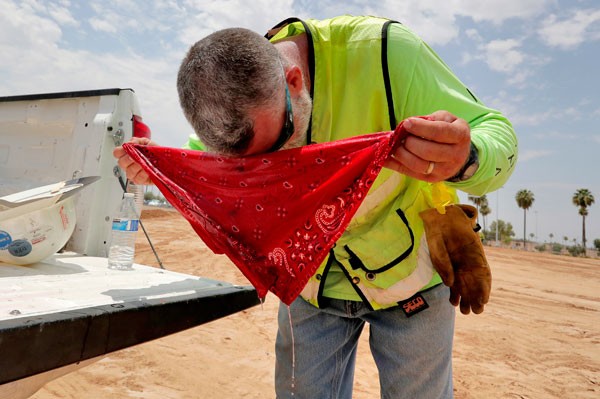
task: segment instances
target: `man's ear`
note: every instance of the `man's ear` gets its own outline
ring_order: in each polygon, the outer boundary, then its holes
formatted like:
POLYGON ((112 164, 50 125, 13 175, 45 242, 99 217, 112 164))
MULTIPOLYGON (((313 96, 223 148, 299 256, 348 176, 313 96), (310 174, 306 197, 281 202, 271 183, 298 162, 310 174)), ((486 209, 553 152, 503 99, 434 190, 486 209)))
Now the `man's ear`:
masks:
POLYGON ((304 82, 301 69, 297 65, 292 65, 286 69, 285 73, 287 82, 290 92, 291 96, 296 96, 300 94, 304 87, 304 82))

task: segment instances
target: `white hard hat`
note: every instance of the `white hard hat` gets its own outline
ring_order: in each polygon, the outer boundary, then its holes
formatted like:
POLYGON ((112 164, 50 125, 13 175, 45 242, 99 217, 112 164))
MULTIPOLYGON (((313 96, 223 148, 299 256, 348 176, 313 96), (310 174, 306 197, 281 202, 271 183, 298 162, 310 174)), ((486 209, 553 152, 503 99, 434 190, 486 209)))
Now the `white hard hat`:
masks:
POLYGON ((76 222, 76 214, 73 196, 52 205, 0 222, 0 261, 12 264, 21 265, 31 264, 44 259, 60 250, 68 241, 74 230, 76 222))
POLYGON ((60 250, 67 242, 73 233, 76 222, 76 212, 73 194, 98 178, 94 177, 68 181, 25 191, 0 198, 0 262, 18 265, 25 265, 35 263, 44 259, 60 250))

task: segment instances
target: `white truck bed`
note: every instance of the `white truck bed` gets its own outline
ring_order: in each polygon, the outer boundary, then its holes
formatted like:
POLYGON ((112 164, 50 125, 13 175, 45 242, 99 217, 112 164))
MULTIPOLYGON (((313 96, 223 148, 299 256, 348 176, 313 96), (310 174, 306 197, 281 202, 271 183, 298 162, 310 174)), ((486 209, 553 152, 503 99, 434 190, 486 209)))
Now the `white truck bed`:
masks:
POLYGON ((123 140, 127 141, 132 135, 133 115, 140 115, 134 91, 129 89, 108 89, 76 92, 0 97, 0 197, 38 186, 86 176, 100 176, 100 180, 83 190, 76 198, 77 224, 64 252, 29 266, 17 266, 0 262, 0 399, 27 398, 49 380, 69 372, 111 352, 190 328, 259 304, 255 289, 134 264, 134 271, 114 271, 106 268, 111 222, 122 196, 122 189, 115 175, 116 160, 112 156, 112 149, 123 140))
POLYGON ((0 365, 0 398, 15 399, 28 397, 50 379, 72 370, 72 365, 83 366, 88 361, 118 350, 190 328, 251 307, 260 302, 254 289, 136 264, 133 271, 108 270, 106 258, 96 257, 83 257, 76 254, 61 254, 30 266, 13 266, 0 263, 0 365))

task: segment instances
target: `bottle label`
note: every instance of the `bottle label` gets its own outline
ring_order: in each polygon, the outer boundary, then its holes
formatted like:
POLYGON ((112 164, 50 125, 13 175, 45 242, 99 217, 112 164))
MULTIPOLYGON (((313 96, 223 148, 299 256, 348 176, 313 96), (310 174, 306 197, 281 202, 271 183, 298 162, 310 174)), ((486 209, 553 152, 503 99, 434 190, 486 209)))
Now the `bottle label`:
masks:
POLYGON ((138 231, 139 221, 140 220, 134 219, 130 219, 114 218, 113 221, 112 226, 112 230, 125 231, 129 231, 134 232, 138 231))

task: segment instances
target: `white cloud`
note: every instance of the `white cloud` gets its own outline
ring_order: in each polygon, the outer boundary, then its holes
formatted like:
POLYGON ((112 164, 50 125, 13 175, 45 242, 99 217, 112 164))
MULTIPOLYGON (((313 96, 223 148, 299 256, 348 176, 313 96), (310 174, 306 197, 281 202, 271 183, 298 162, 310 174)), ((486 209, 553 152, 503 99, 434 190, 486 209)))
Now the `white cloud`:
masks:
POLYGON ((529 85, 528 79, 532 76, 533 70, 523 67, 524 64, 542 63, 534 57, 527 55, 522 49, 522 44, 520 40, 513 39, 493 40, 487 43, 481 43, 482 38, 477 34, 471 30, 466 34, 477 42, 481 42, 477 45, 478 51, 476 54, 464 52, 461 55, 460 65, 466 65, 473 61, 483 61, 493 71, 502 73, 507 75, 507 84, 520 88, 523 88, 529 85))
POLYGON ((518 109, 515 113, 510 115, 510 119, 514 124, 518 124, 526 126, 538 126, 543 124, 554 117, 553 111, 548 111, 537 113, 525 112, 521 112, 518 109))
POLYGON ((521 43, 515 39, 507 39, 505 40, 494 40, 480 47, 483 50, 485 61, 492 70, 500 72, 509 73, 511 72, 524 61, 525 57, 524 53, 519 50, 521 43))
POLYGON ((552 131, 546 131, 548 132, 538 133, 532 136, 540 140, 568 140, 566 141, 576 140, 580 139, 580 135, 572 133, 568 133, 552 131))
POLYGON ((53 21, 47 18, 37 15, 36 10, 40 10, 40 6, 35 3, 31 4, 25 3, 18 5, 12 1, 2 5, 2 11, 0 14, 0 49, 5 60, 14 60, 19 58, 11 58, 14 49, 21 50, 27 49, 35 51, 43 51, 49 47, 54 47, 55 43, 61 38, 62 32, 59 26, 53 21))
POLYGON ((88 20, 90 25, 94 30, 102 32, 112 33, 116 33, 117 31, 116 24, 106 19, 102 19, 94 17, 93 17, 88 20))
POLYGON ((519 153, 519 162, 526 162, 534 159, 546 157, 555 153, 555 151, 547 150, 524 150, 519 153))
POLYGON ((584 114, 579 108, 570 106, 572 107, 568 107, 564 110, 563 115, 569 119, 581 119, 584 115, 584 114))
POLYGON ((67 7, 70 5, 66 4, 61 6, 54 4, 50 4, 48 7, 48 11, 51 17, 60 25, 64 25, 79 26, 79 22, 75 19, 67 7))
POLYGON ((515 124, 519 124, 525 126, 538 126, 546 124, 550 121, 554 121, 568 119, 581 119, 579 113, 576 117, 568 115, 577 112, 572 110, 573 109, 553 108, 549 109, 543 112, 527 112, 518 108, 516 106, 511 108, 508 114, 511 120, 515 124))
MULTIPOLYGON (((444 2, 459 15, 472 18, 476 22, 489 21, 498 25, 511 18, 528 19, 541 14, 553 0, 488 0, 484 1, 478 0, 453 0, 444 2)), ((440 2, 438 1, 429 0, 435 4, 440 2)))
POLYGON ((461 58, 459 64, 464 66, 477 59, 471 52, 464 52, 461 54, 461 58))
MULTIPOLYGON (((74 50, 64 47, 62 31, 54 19, 68 20, 67 13, 61 13, 60 7, 54 9, 57 13, 48 10, 53 7, 42 8, 37 4, 6 2, 0 15, 0 51, 6 59, 16 61, 11 63, 0 63, 0 75, 6 78, 0 80, 0 94, 9 95, 85 90, 112 87, 132 87, 138 95, 144 118, 163 143, 169 143, 170 132, 183 132, 176 143, 171 141, 170 145, 180 145, 186 134, 190 130, 180 111, 174 82, 179 60, 182 55, 162 52, 148 57, 143 57, 135 53, 135 45, 125 53, 94 51, 93 44, 84 50, 74 50)), ((96 19, 96 29, 113 32, 108 26, 108 21, 96 19)), ((89 24, 83 27, 89 29, 89 24)))
MULTIPOLYGON (((554 121, 561 121, 568 120, 577 121, 584 120, 585 118, 589 119, 589 115, 593 115, 593 112, 588 112, 579 106, 552 106, 541 112, 536 112, 524 109, 522 104, 526 101, 520 96, 510 96, 505 92, 500 92, 497 97, 485 102, 490 106, 503 112, 515 124, 525 126, 538 126, 547 124, 554 121)), ((534 137, 542 138, 569 139, 578 138, 582 136, 567 133, 545 132, 542 134, 538 134, 534 137)))
POLYGON ((600 40, 600 10, 578 10, 573 12, 561 21, 558 16, 554 14, 547 17, 543 22, 541 27, 538 32, 543 42, 552 47, 556 47, 567 50, 575 48, 586 41, 595 41, 600 40))
POLYGON ((531 71, 522 69, 512 73, 507 80, 507 83, 511 85, 515 86, 519 88, 523 88, 528 85, 528 78, 532 75, 531 71))
MULTIPOLYGON (((177 19, 178 26, 177 31, 177 39, 179 43, 187 48, 200 39, 217 30, 229 27, 242 27, 253 30, 262 34, 279 22, 295 14, 292 9, 292 0, 284 0, 276 2, 264 0, 257 0, 250 2, 243 0, 231 0, 218 2, 202 0, 191 0, 186 2, 184 7, 176 10, 178 14, 177 19)), ((310 17, 303 14, 297 16, 305 18, 310 17)))
POLYGON ((469 29, 465 30, 465 35, 470 39, 476 42, 480 42, 479 43, 483 41, 483 39, 479 33, 476 29, 470 28, 472 29, 469 29))
MULTIPOLYGON (((458 37, 459 29, 456 19, 456 14, 453 9, 446 4, 430 0, 407 0, 399 2, 395 0, 363 1, 352 1, 349 10, 345 3, 338 0, 323 0, 318 3, 321 9, 323 3, 327 5, 328 17, 349 13, 364 15, 375 15, 396 20, 404 24, 430 44, 435 45, 443 45, 458 37)), ((322 17, 312 15, 313 19, 322 17)))
MULTIPOLYGON (((7 58, 20 60, 20 67, 11 69, 0 65, 0 70, 7 79, 0 83, 0 91, 8 95, 50 91, 63 91, 107 87, 133 87, 140 98, 145 118, 152 122, 152 128, 160 134, 169 131, 168 122, 179 131, 190 131, 186 122, 172 122, 181 116, 174 84, 178 64, 186 47, 212 31, 229 26, 242 26, 262 32, 280 20, 292 15, 303 17, 322 17, 311 10, 309 16, 293 11, 291 0, 275 3, 265 0, 258 0, 251 4, 242 0, 211 2, 204 0, 191 0, 184 2, 165 0, 148 3, 146 12, 141 13, 133 6, 137 3, 121 0, 107 0, 103 2, 90 2, 84 16, 80 2, 74 5, 65 0, 44 6, 39 2, 30 0, 22 3, 7 1, 0 16, 0 49, 7 58), (110 47, 110 40, 120 40, 122 30, 138 33, 172 30, 177 36, 156 36, 162 52, 149 53, 146 57, 140 56, 134 42, 127 44, 126 54, 107 54, 90 49, 74 51, 64 47, 61 25, 73 24, 71 18, 82 23, 82 32, 90 37, 94 34, 88 23, 94 24, 94 29, 115 36, 104 39, 104 46, 110 47)), ((514 1, 504 2, 506 9, 498 15, 486 16, 479 5, 468 1, 474 8, 469 12, 461 1, 453 0, 443 4, 433 0, 415 1, 400 2, 391 1, 369 2, 352 2, 353 11, 369 11, 373 14, 388 16, 406 23, 429 42, 446 43, 457 36, 459 28, 456 16, 468 16, 477 21, 501 21, 521 16, 515 11, 514 1)), ((464 51, 464 64, 476 59, 486 62, 492 69, 509 75, 509 83, 519 86, 526 82, 530 73, 520 66, 536 61, 523 53, 521 41, 513 39, 497 40, 485 43, 478 28, 465 30, 465 35, 479 45, 481 57, 464 51)), ((549 110, 543 113, 528 113, 520 108, 520 99, 513 98, 495 99, 487 103, 504 112, 515 124, 538 125, 556 117, 558 113, 549 110)), ((525 17, 536 13, 544 1, 532 1, 523 5, 525 17)), ((345 4, 330 2, 328 17, 344 13, 345 4)), ((500 2, 493 1, 488 4, 490 14, 498 14, 496 7, 500 7, 500 2)))
POLYGON ((497 93, 493 98, 484 99, 484 102, 489 106, 500 111, 512 120, 518 113, 520 106, 523 101, 523 97, 509 93, 503 90, 497 93))
POLYGON ((320 0, 317 7, 314 2, 304 0, 296 2, 310 10, 319 10, 319 15, 298 15, 302 17, 309 16, 315 18, 328 17, 346 13, 382 16, 400 21, 413 30, 427 42, 433 45, 444 45, 456 39, 461 30, 457 18, 469 18, 477 23, 488 22, 499 25, 511 18, 527 19, 540 14, 552 0, 448 0, 441 2, 437 0, 374 0, 358 1, 320 0))
MULTIPOLYGON (((458 30, 457 17, 467 17, 478 23, 483 22, 491 22, 495 25, 499 25, 511 18, 528 19, 539 15, 555 0, 446 0, 442 2, 438 0, 406 0, 402 1, 392 0, 368 0, 361 2, 365 14, 373 14, 396 19, 408 25, 421 35, 427 41, 433 44, 444 44, 456 37, 458 30)), ((344 10, 346 3, 338 0, 321 0, 318 4, 325 4, 340 3, 339 13, 349 12, 344 10)), ((352 2, 355 6, 358 2, 352 2)))
POLYGON ((442 45, 446 44, 458 37, 459 32, 459 28, 454 15, 441 13, 430 13, 430 10, 423 10, 423 12, 411 16, 410 21, 410 28, 412 29, 428 43, 433 45, 437 44, 442 45))
MULTIPOLYGON (((120 33, 125 33, 125 31, 130 30, 137 33, 147 31, 151 31, 160 30, 161 25, 154 17, 155 14, 152 10, 147 13, 140 13, 136 10, 129 7, 123 7, 119 5, 110 9, 99 8, 96 6, 92 7, 96 14, 90 18, 88 22, 94 30, 113 34, 120 33)), ((150 3, 147 7, 153 7, 150 3)))

